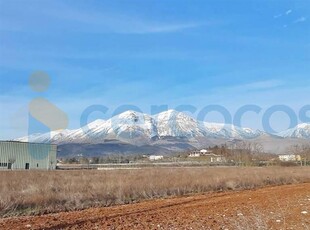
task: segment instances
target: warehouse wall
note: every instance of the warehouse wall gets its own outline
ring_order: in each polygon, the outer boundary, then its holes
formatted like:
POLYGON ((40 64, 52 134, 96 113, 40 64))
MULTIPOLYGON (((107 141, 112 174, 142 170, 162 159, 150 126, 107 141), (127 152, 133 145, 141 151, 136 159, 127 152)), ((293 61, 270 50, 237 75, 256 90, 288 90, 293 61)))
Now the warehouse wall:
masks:
POLYGON ((8 142, 0 142, 0 169, 9 169, 11 164, 11 169, 19 169, 17 170, 26 169, 39 169, 52 170, 56 168, 56 163, 57 146, 48 144, 29 143, 17 142, 12 142, 6 141, 8 142))

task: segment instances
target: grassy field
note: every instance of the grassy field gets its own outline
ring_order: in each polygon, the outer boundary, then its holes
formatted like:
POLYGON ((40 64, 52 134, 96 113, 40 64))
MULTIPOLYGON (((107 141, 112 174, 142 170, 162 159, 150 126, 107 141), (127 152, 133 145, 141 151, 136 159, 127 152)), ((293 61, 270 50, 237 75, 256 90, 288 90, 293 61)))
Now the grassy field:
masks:
POLYGON ((95 170, 75 171, 8 171, 0 172, 0 216, 3 217, 19 215, 32 215, 62 211, 77 210, 93 207, 101 207, 122 204, 132 203, 147 199, 175 196, 196 193, 231 190, 237 190, 250 189, 272 185, 280 185, 306 182, 310 182, 310 167, 268 167, 264 168, 248 167, 242 167, 238 168, 232 167, 194 167, 192 168, 152 168, 120 170, 99 171, 95 170))

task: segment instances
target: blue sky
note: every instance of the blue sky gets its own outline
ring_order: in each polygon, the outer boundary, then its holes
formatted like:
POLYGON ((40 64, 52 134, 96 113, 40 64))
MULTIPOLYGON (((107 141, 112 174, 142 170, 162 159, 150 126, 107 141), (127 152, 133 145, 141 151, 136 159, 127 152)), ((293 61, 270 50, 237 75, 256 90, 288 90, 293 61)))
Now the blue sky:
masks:
MULTIPOLYGON (((89 106, 95 104, 106 105, 110 110, 105 114, 93 113, 89 120, 99 118, 108 119, 119 106, 128 104, 138 106, 144 113, 151 113, 151 105, 166 105, 172 109, 182 105, 194 105, 197 109, 194 116, 205 106, 212 104, 218 104, 226 107, 233 115, 237 109, 246 104, 256 104, 264 109, 260 114, 246 113, 241 125, 253 128, 261 128, 261 115, 272 105, 283 104, 291 107, 297 113, 304 105, 309 105, 310 79, 310 0, 288 1, 283 0, 273 1, 245 0, 241 1, 219 0, 214 1, 200 0, 187 1, 177 0, 104 1, 94 0, 87 1, 29 0, 0 0, 0 139, 8 139, 27 135, 27 106, 33 98, 41 96, 52 102, 68 114, 69 120, 69 128, 78 128, 82 112, 89 106), (35 93, 28 87, 28 78, 36 70, 46 71, 53 82, 46 93, 35 93)), ((288 128, 288 117, 284 114, 277 111, 272 118, 272 124, 275 130, 282 130, 288 128)), ((205 120, 220 122, 224 119, 217 113, 209 113, 205 120)))

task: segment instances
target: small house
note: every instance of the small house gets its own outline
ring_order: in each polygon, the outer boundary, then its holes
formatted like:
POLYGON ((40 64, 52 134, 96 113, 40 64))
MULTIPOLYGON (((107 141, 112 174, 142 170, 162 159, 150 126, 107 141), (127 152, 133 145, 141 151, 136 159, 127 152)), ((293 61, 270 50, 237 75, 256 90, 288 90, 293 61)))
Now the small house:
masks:
POLYGON ((149 158, 150 161, 162 160, 163 158, 163 156, 161 155, 150 155, 149 158))
POLYGON ((299 161, 301 160, 301 156, 300 155, 292 154, 282 154, 278 156, 280 161, 286 162, 289 161, 299 161))

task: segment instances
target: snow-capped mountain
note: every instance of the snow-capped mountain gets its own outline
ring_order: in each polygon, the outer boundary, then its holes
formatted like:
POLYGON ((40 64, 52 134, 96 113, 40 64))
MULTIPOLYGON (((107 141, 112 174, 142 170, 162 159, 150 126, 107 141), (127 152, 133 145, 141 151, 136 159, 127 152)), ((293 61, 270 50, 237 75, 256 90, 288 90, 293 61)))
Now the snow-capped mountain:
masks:
POLYGON ((97 120, 73 132, 70 138, 67 142, 94 142, 98 143, 102 142, 106 139, 113 139, 139 141, 144 142, 149 140, 153 137, 157 135, 156 125, 154 119, 149 115, 133 111, 127 111, 115 116, 108 120, 97 120))
POLYGON ((79 129, 73 130, 54 131, 49 133, 41 134, 36 134, 16 139, 18 141, 40 142, 65 143, 101 143, 108 139, 114 139, 133 144, 140 145, 149 143, 153 140, 159 139, 165 137, 174 137, 197 138, 203 137, 210 138, 219 138, 228 139, 232 138, 247 139, 252 139, 264 134, 262 131, 238 127, 232 125, 213 123, 198 121, 184 113, 172 110, 169 110, 152 116, 134 111, 127 111, 115 116, 108 120, 97 120, 79 129))
POLYGON ((304 123, 300 124, 295 127, 279 133, 278 135, 285 138, 300 138, 309 139, 310 137, 310 123, 304 123))
POLYGON ((14 140, 18 141, 27 142, 48 143, 50 142, 53 143, 59 143, 68 138, 74 130, 62 130, 60 131, 53 131, 46 133, 41 134, 41 133, 32 134, 28 136, 16 139, 14 140))
POLYGON ((242 128, 231 125, 227 125, 218 123, 210 123, 198 121, 184 113, 173 110, 169 110, 158 114, 154 116, 155 121, 156 120, 158 132, 158 136, 163 137, 163 136, 184 137, 200 137, 223 138, 243 138, 247 139, 254 138, 258 136, 263 132, 259 131, 255 131, 248 128, 242 128))
POLYGON ((265 134, 267 134, 259 130, 253 130, 249 128, 243 128, 228 124, 210 123, 204 122, 204 124, 209 134, 208 136, 211 136, 221 138, 225 138, 246 139, 250 139, 258 137, 261 135, 265 134))
POLYGON ((130 140, 131 143, 137 144, 142 143, 146 143, 154 137, 158 135, 155 120, 149 115, 133 111, 127 111, 115 116, 108 120, 97 120, 79 129, 73 130, 54 131, 52 132, 41 134, 36 134, 16 139, 17 141, 30 142, 40 142, 47 143, 45 142, 60 143, 97 143, 104 142, 105 139, 117 139, 121 141, 126 141, 130 140))
POLYGON ((158 114, 154 116, 154 118, 156 122, 158 132, 158 136, 163 137, 161 136, 183 137, 195 137, 204 136, 207 134, 203 123, 196 120, 189 116, 184 113, 173 110, 169 110, 158 114))

